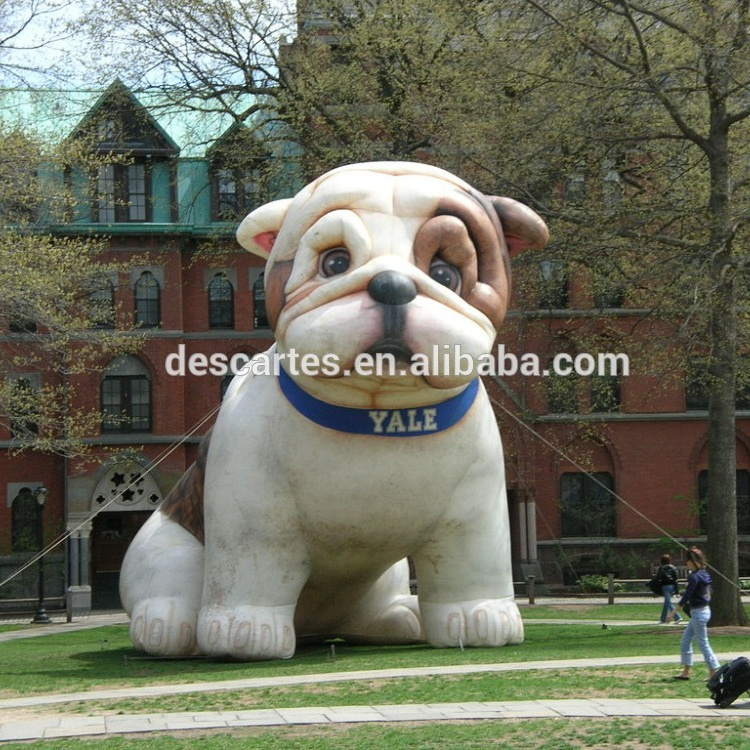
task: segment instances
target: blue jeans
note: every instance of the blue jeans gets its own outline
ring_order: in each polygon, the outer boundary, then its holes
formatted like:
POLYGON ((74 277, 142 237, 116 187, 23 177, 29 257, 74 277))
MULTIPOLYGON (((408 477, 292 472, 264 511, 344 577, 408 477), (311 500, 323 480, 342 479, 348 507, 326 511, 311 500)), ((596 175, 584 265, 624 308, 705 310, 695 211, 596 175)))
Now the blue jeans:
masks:
MULTIPOLYGON (((676 610, 672 602, 672 596, 676 593, 675 590, 674 584, 667 584, 662 587, 662 592, 664 597, 664 601, 660 619, 660 622, 665 623, 669 620, 671 615, 676 610)), ((682 619, 678 616, 676 616, 674 621, 678 622, 682 619)))
POLYGON ((721 666, 709 643, 707 626, 711 618, 711 610, 709 606, 694 608, 691 613, 691 618, 683 634, 681 645, 681 665, 686 666, 693 666, 693 648, 692 643, 693 639, 697 640, 701 652, 709 669, 714 670, 721 666))

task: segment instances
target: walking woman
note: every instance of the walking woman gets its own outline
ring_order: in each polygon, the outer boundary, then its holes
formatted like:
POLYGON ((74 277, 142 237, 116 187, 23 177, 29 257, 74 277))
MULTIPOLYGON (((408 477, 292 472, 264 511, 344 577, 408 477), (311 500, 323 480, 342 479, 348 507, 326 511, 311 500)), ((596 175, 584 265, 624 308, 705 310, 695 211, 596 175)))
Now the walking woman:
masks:
POLYGON ((706 560, 702 551, 695 546, 687 552, 687 565, 690 571, 686 588, 676 607, 677 610, 682 610, 687 602, 690 608, 689 614, 690 620, 683 634, 681 645, 681 663, 684 670, 674 679, 689 680, 693 661, 693 646, 692 641, 696 640, 712 677, 720 665, 709 643, 707 626, 711 618, 710 604, 712 587, 712 579, 706 567, 706 560))
POLYGON ((657 580, 661 585, 661 590, 663 597, 663 605, 660 620, 660 624, 678 624, 683 622, 683 618, 676 612, 671 598, 679 593, 678 586, 678 571, 671 562, 671 555, 664 553, 661 558, 661 564, 656 574, 657 580))

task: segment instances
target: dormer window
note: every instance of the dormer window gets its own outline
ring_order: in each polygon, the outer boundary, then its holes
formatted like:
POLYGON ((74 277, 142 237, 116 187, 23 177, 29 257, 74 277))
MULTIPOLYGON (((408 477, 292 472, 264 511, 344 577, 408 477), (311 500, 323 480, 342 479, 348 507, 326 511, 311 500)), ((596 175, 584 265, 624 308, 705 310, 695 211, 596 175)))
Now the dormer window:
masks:
POLYGON ((149 220, 150 193, 147 168, 144 162, 129 164, 108 164, 99 167, 96 213, 98 223, 133 222, 144 222, 149 220))
POLYGON ((240 219, 267 200, 268 196, 269 155, 257 141, 252 132, 243 126, 229 131, 211 153, 212 191, 212 221, 234 221, 240 219))
POLYGON ((122 82, 115 81, 70 136, 71 141, 80 140, 102 160, 91 176, 92 203, 90 221, 103 224, 169 221, 172 196, 171 162, 179 153, 179 148, 159 124, 122 82))
POLYGON ((250 168, 245 170, 224 168, 216 170, 214 178, 214 220, 234 220, 242 217, 264 202, 262 167, 255 169, 250 168))

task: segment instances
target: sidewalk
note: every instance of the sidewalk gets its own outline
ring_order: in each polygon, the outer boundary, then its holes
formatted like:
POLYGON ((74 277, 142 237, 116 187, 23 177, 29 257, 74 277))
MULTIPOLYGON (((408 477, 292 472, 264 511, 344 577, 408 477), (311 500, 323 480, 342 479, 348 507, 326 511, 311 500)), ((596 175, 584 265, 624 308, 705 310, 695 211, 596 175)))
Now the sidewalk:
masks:
MULTIPOLYGON (((105 736, 132 733, 347 723, 544 718, 598 718, 631 716, 674 717, 690 716, 692 720, 750 718, 750 701, 739 700, 730 709, 716 709, 707 694, 702 698, 680 699, 661 698, 638 700, 606 699, 551 700, 321 707, 232 711, 215 711, 120 715, 72 715, 64 713, 64 703, 207 692, 214 692, 318 683, 454 674, 606 667, 612 665, 609 659, 575 659, 570 660, 449 666, 445 667, 375 670, 233 680, 229 681, 122 688, 53 695, 40 695, 0 700, 0 710, 9 713, 31 707, 49 706, 50 713, 36 715, 31 718, 0 723, 0 743, 52 738, 105 736)), ((27 630, 0 634, 0 641, 126 622, 124 613, 93 614, 75 623, 62 622, 27 630)), ((625 665, 670 664, 677 666, 676 655, 621 658, 617 663, 625 665)), ((717 654, 721 661, 728 661, 738 654, 717 654)), ((703 689, 702 680, 695 679, 697 689, 703 689)), ((642 624, 632 622, 616 624, 642 624)))
POLYGON ((717 709, 706 699, 660 699, 638 700, 598 699, 582 700, 520 701, 360 706, 340 706, 307 708, 265 709, 244 711, 96 716, 74 716, 62 715, 0 725, 0 742, 76 737, 104 736, 146 732, 198 730, 321 724, 416 721, 485 720, 548 718, 604 718, 642 716, 657 717, 690 717, 691 722, 713 719, 750 719, 750 702, 726 709, 717 709))

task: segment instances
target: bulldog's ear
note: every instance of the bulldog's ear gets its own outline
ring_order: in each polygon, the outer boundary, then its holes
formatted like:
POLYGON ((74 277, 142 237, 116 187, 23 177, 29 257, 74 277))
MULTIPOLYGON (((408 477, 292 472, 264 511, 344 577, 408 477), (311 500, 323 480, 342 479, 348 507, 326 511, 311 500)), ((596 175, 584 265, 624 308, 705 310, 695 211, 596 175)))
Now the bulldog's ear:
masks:
POLYGON ((494 196, 488 196, 500 220, 507 245, 509 254, 511 258, 523 251, 529 249, 541 249, 549 242, 549 232, 547 226, 540 216, 529 207, 510 198, 494 196))
POLYGON ((292 199, 281 199, 261 206, 250 213, 241 223, 237 231, 237 239, 240 245, 247 250, 266 259, 269 257, 275 240, 283 222, 292 199))

